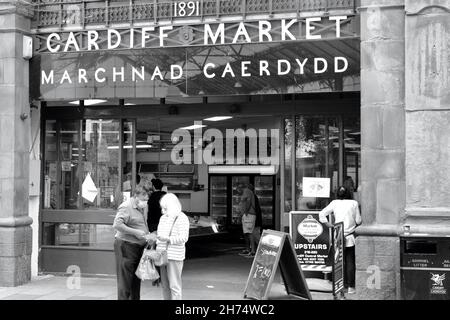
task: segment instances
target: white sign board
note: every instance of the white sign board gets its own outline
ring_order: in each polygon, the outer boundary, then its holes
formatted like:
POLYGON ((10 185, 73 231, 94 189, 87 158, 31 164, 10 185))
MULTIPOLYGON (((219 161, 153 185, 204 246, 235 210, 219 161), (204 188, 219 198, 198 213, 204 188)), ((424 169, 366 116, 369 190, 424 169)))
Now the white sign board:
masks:
POLYGON ((303 197, 329 198, 330 196, 330 178, 303 177, 303 197))
POLYGON ((90 173, 88 173, 82 185, 82 197, 90 202, 93 202, 96 197, 97 197, 98 191, 97 187, 96 187, 94 182, 91 177, 90 173))

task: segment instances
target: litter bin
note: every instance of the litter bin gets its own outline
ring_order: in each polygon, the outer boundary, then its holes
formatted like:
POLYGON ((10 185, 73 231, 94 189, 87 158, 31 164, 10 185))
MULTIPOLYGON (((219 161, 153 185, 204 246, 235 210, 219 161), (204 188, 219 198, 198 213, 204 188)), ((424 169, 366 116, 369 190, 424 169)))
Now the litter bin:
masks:
POLYGON ((402 299, 407 300, 450 300, 450 237, 443 237, 416 235, 400 236, 400 261, 401 287, 402 299))

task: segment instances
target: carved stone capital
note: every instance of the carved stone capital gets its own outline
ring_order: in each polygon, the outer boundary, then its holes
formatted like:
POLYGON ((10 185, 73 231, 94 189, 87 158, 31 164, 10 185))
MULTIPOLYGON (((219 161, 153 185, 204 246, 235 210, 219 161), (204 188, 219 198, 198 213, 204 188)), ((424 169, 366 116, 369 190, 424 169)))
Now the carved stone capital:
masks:
POLYGON ((34 8, 31 2, 32 1, 20 0, 0 0, 0 15, 13 14, 21 15, 26 17, 31 18, 34 16, 34 8))

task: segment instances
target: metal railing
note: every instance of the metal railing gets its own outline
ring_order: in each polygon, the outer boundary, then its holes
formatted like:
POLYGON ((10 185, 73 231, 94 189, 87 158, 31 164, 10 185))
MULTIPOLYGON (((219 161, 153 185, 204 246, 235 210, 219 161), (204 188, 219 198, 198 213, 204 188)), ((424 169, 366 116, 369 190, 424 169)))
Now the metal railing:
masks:
POLYGON ((32 27, 36 29, 43 28, 61 28, 73 26, 100 25, 108 26, 112 24, 125 23, 130 24, 142 22, 153 22, 178 20, 188 18, 192 19, 217 18, 228 16, 242 16, 262 14, 272 15, 277 14, 336 10, 343 9, 356 11, 356 0, 200 0, 196 1, 142 0, 33 0, 35 14, 32 27))

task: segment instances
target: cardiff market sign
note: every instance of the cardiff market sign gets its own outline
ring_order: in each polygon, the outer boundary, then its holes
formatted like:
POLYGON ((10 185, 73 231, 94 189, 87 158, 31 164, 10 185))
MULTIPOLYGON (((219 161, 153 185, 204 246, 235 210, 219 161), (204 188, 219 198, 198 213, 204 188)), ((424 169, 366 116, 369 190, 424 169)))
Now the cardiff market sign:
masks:
POLYGON ((350 83, 351 91, 353 78, 359 76, 359 40, 354 31, 360 27, 355 25, 354 16, 338 16, 208 23, 193 25, 176 25, 172 24, 126 28, 108 28, 101 30, 90 30, 42 33, 38 34, 37 58, 32 61, 32 75, 40 77, 39 87, 32 90, 36 99, 61 99, 68 96, 75 98, 112 97, 152 97, 236 94, 295 93, 305 91, 330 91, 330 87, 323 89, 323 83, 330 83, 329 79, 341 79, 341 88, 331 85, 331 91, 343 90, 342 82, 350 83))

